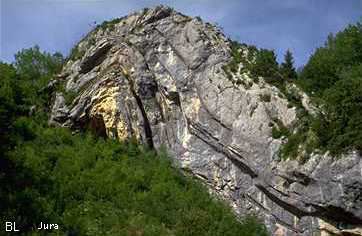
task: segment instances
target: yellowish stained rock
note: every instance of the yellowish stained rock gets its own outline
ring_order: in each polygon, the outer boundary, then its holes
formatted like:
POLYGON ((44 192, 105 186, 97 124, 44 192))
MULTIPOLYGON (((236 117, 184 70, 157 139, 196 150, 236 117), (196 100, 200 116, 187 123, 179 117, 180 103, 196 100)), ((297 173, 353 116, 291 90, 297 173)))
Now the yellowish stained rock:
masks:
POLYGON ((116 137, 122 141, 128 138, 128 134, 127 127, 125 123, 117 113, 118 109, 117 108, 117 102, 116 98, 118 97, 119 87, 103 88, 100 92, 99 90, 97 101, 93 106, 91 110, 90 115, 94 117, 99 116, 103 118, 104 125, 106 129, 107 136, 112 137, 116 137))

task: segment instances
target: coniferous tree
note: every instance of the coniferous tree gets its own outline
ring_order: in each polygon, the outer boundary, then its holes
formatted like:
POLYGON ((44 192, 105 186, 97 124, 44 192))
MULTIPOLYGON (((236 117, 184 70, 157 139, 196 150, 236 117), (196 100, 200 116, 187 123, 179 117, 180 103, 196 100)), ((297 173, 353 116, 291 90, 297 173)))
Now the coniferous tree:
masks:
POLYGON ((281 66, 280 70, 283 77, 283 78, 288 79, 295 79, 297 78, 297 74, 294 65, 294 59, 291 51, 288 49, 284 57, 284 61, 281 65, 281 66))
POLYGON ((277 59, 276 61, 276 56, 273 50, 261 49, 257 54, 255 59, 255 63, 251 69, 251 73, 256 76, 261 76, 267 79, 268 80, 275 79, 280 77, 279 69, 277 59))

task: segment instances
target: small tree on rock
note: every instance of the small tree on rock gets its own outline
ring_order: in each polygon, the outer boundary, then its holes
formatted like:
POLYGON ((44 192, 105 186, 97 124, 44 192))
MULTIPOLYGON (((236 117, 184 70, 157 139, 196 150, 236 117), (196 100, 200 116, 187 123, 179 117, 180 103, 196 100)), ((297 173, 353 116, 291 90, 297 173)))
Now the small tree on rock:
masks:
POLYGON ((297 74, 296 70, 294 66, 294 59, 291 51, 288 49, 284 57, 284 61, 281 65, 280 70, 283 77, 283 78, 288 79, 295 79, 297 78, 297 74))

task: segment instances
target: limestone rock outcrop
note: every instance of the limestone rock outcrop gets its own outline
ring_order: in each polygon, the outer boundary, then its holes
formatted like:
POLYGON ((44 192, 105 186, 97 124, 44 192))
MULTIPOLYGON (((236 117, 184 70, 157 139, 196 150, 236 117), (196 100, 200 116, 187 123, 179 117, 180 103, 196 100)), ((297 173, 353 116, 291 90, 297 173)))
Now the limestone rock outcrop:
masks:
MULTIPOLYGON (((272 235, 310 235, 315 232, 332 230, 337 235, 361 235, 362 213, 362 160, 358 153, 350 153, 341 159, 335 159, 327 154, 323 156, 315 154, 303 165, 296 160, 280 160, 278 152, 284 140, 272 138, 272 127, 278 122, 289 128, 298 120, 296 108, 289 105, 287 100, 277 88, 267 83, 261 77, 256 83, 245 74, 238 74, 229 79, 222 67, 231 60, 230 42, 218 28, 197 18, 191 18, 163 5, 152 9, 147 9, 99 26, 87 35, 76 47, 77 55, 67 61, 61 75, 52 82, 64 87, 63 92, 58 91, 55 95, 50 123, 77 129, 87 127, 94 129, 98 134, 123 140, 134 137, 153 148, 165 146, 180 167, 200 178, 216 194, 227 201, 238 214, 255 213, 263 218, 272 235), (242 83, 233 83, 236 78, 248 82, 248 86, 242 83)), ((307 104, 308 97, 302 97, 307 104)))

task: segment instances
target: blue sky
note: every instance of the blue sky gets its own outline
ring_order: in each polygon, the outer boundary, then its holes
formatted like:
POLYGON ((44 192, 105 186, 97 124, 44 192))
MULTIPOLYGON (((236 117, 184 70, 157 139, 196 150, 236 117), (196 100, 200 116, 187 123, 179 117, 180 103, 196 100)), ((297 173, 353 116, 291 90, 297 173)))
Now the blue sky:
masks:
POLYGON ((0 9, 1 13, 0 22, 0 60, 11 62, 15 59, 13 55, 22 48, 26 48, 37 44, 44 50, 52 52, 59 51, 67 56, 74 44, 80 40, 92 27, 93 21, 99 23, 105 20, 122 16, 145 7, 151 7, 162 3, 171 6, 187 15, 196 16, 201 16, 204 20, 215 23, 222 27, 228 36, 239 41, 275 50, 280 61, 283 57, 285 50, 289 48, 293 51, 297 66, 305 63, 315 48, 322 45, 330 32, 337 32, 350 23, 354 23, 362 18, 362 0, 222 0, 180 0, 176 1, 130 0, 1 0, 0 9))

